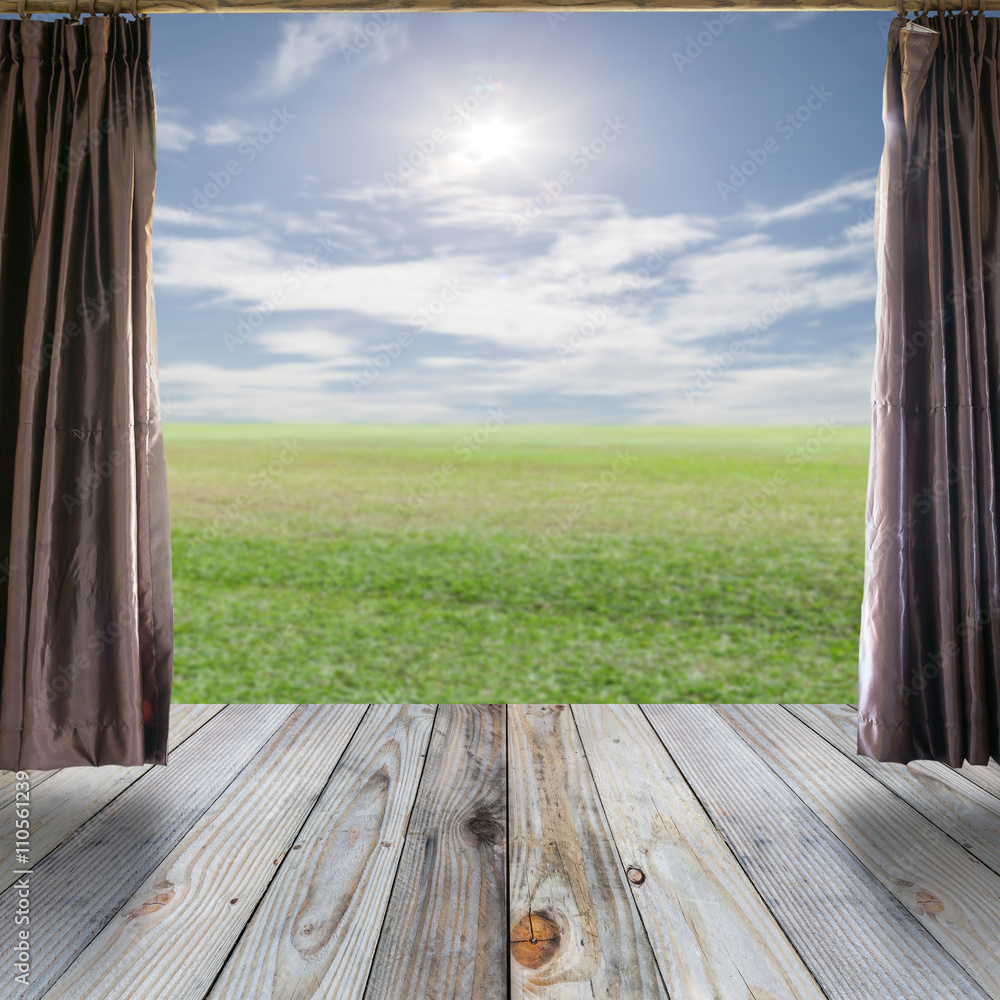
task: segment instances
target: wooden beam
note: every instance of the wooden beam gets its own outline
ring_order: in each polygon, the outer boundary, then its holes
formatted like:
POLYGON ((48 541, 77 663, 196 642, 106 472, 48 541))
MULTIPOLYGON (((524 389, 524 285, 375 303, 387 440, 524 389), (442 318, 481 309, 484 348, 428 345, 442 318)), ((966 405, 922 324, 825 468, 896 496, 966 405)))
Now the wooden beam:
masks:
MULTIPOLYGON (((140 13, 276 13, 309 12, 351 12, 359 14, 381 11, 401 13, 423 11, 520 11, 543 12, 628 11, 682 11, 700 13, 750 11, 871 11, 889 13, 896 11, 897 0, 138 0, 137 8, 140 13)), ((26 13, 69 13, 68 0, 25 0, 26 13)), ((930 0, 931 9, 960 10, 963 0, 930 0)), ((94 9, 98 14, 112 14, 115 9, 115 0, 95 0, 94 9)), ((970 9, 978 9, 982 3, 987 10, 1000 10, 1000 0, 970 0, 970 9)), ((0 0, 0 14, 18 13, 18 0, 0 0)), ((905 0, 904 6, 907 11, 921 11, 924 5, 922 0, 905 0)), ((77 7, 84 12, 91 10, 89 0, 78 0, 77 7)), ((120 0, 119 9, 126 14, 130 9, 130 0, 120 0)))

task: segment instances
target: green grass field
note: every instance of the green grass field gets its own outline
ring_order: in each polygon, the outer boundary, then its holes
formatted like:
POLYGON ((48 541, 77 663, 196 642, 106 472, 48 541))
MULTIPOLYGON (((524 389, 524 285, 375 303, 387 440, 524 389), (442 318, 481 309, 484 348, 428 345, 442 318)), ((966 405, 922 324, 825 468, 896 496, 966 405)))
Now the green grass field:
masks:
POLYGON ((868 447, 868 428, 501 427, 490 430, 449 426, 210 425, 172 424, 165 428, 170 479, 176 643, 174 700, 262 702, 423 701, 429 702, 854 701, 856 691, 858 621, 863 579, 863 526, 868 447))

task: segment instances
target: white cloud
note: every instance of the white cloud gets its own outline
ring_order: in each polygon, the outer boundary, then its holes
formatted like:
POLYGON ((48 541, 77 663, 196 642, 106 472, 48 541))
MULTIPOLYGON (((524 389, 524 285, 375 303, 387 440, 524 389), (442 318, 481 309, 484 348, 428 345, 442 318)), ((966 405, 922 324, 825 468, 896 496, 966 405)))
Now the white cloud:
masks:
POLYGON ((154 205, 154 225, 163 225, 193 227, 221 231, 230 231, 232 227, 231 222, 220 215, 194 211, 185 207, 173 207, 157 201, 154 205))
POLYGON ((688 402, 683 395, 669 405, 652 409, 646 418, 650 422, 681 419, 685 422, 723 424, 746 423, 787 423, 791 413, 798 424, 816 424, 823 420, 832 420, 841 425, 867 423, 871 416, 870 388, 874 359, 874 349, 831 352, 818 358, 777 359, 766 365, 736 368, 725 373, 712 388, 688 402))
POLYGON ((197 131, 163 115, 162 110, 157 120, 156 133, 158 147, 165 150, 180 152, 186 150, 193 144, 199 141, 207 145, 234 145, 244 139, 252 128, 244 122, 233 118, 206 124, 197 131))
POLYGON ((869 180, 848 179, 791 206, 715 219, 683 215, 634 216, 616 199, 567 194, 540 218, 530 240, 518 239, 502 207, 504 197, 461 190, 455 196, 470 209, 466 218, 444 198, 423 190, 406 202, 382 192, 340 199, 329 218, 339 226, 337 247, 325 254, 293 253, 278 244, 276 231, 294 232, 302 248, 306 218, 257 216, 262 236, 169 234, 157 240, 157 287, 200 296, 207 305, 224 303, 246 313, 278 291, 278 304, 240 350, 242 369, 176 365, 165 370, 171 385, 203 400, 202 416, 343 419, 447 419, 512 398, 605 399, 639 420, 735 420, 823 416, 864 421, 872 358, 854 342, 793 356, 770 328, 778 316, 800 324, 875 298, 872 250, 845 232, 807 244, 789 243, 765 229, 770 222, 847 209, 867 195, 869 180), (402 237, 373 249, 351 215, 352 203, 369 213, 395 200, 396 225, 431 239, 440 231, 448 241, 399 254, 402 237), (741 340, 754 323, 765 326, 763 335, 694 402, 684 392, 723 344, 741 340), (389 340, 402 328, 412 333, 412 344, 360 394, 350 382, 379 348, 360 329, 389 340), (297 328, 293 319, 308 312, 324 317, 297 328))
POLYGON ((321 327, 273 332, 263 332, 256 336, 255 341, 261 348, 270 353, 311 358, 321 361, 334 361, 342 363, 358 364, 361 359, 349 339, 321 327))
POLYGON ((235 145, 244 139, 251 130, 251 126, 242 121, 230 119, 206 124, 202 129, 202 141, 208 145, 235 145))
POLYGON ((156 124, 156 142, 159 149, 178 152, 186 150, 197 138, 196 133, 177 122, 171 121, 158 120, 156 124))
POLYGON ((211 364, 183 363, 160 367, 159 378, 162 396, 169 403, 171 419, 278 420, 295 422, 340 421, 448 420, 451 408, 441 398, 435 399, 422 392, 400 392, 391 397, 357 394, 351 388, 346 374, 332 374, 328 370, 306 363, 273 365, 250 369, 233 369, 211 364))
POLYGON ((804 248, 777 244, 760 234, 725 240, 682 218, 623 218, 588 224, 559 238, 543 252, 495 258, 473 253, 450 253, 410 260, 340 265, 323 261, 296 279, 306 257, 284 254, 256 239, 169 237, 159 240, 157 285, 216 293, 213 302, 228 301, 248 309, 279 292, 278 313, 331 310, 353 313, 390 324, 406 324, 426 309, 429 330, 510 347, 530 348, 557 343, 587 318, 587 311, 610 297, 617 302, 612 325, 652 330, 669 329, 671 341, 693 340, 739 332, 784 289, 794 289, 793 311, 833 309, 874 297, 873 275, 864 262, 868 248, 856 243, 804 248), (642 291, 625 295, 626 283, 642 291), (441 297, 451 300, 436 310, 434 305, 441 297), (451 282, 457 293, 443 295, 451 282))
POLYGON ((747 220, 762 225, 776 221, 800 219, 826 211, 836 211, 856 202, 874 203, 876 179, 873 175, 860 178, 846 179, 825 190, 791 204, 775 210, 768 210, 761 207, 753 207, 746 214, 747 220))
POLYGON ((368 62, 383 63, 408 47, 409 40, 405 22, 398 17, 384 12, 374 12, 368 16, 336 13, 320 14, 310 17, 303 15, 282 23, 282 38, 277 51, 266 67, 260 91, 275 94, 284 94, 308 80, 329 56, 336 53, 347 62, 368 62))

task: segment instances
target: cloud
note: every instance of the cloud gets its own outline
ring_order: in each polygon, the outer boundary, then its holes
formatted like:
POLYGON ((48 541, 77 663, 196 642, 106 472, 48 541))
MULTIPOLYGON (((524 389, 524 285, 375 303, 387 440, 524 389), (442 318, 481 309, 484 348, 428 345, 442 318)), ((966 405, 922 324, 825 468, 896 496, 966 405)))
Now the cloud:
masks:
POLYGON ((275 54, 266 66, 260 86, 261 92, 279 95, 286 93, 310 79, 331 54, 337 53, 348 63, 384 63, 408 47, 409 37, 405 22, 396 15, 374 11, 370 16, 330 13, 308 17, 304 15, 282 23, 282 39, 275 54))
POLYGON ((765 225, 777 221, 800 219, 826 211, 837 211, 857 202, 873 203, 875 196, 876 177, 871 175, 865 177, 845 179, 822 191, 776 210, 769 210, 759 207, 751 207, 745 215, 748 220, 760 225, 765 225))
POLYGON ((218 230, 231 231, 231 222, 220 215, 196 212, 184 207, 172 207, 157 201, 154 205, 154 224, 158 227, 162 225, 192 227, 220 231, 218 230))
POLYGON ((177 122, 160 120, 158 119, 156 125, 156 142, 159 149, 178 152, 186 150, 197 138, 196 133, 177 122))
POLYGON ((451 408, 442 400, 430 398, 422 391, 401 392, 391 397, 357 395, 351 390, 345 373, 338 374, 309 363, 282 364, 250 369, 231 369, 211 364, 180 363, 161 366, 159 377, 162 398, 169 407, 170 419, 253 420, 278 420, 295 422, 340 421, 448 420, 451 408))
POLYGON ((244 139, 252 127, 240 120, 230 119, 205 124, 197 131, 165 116, 161 112, 157 117, 156 134, 158 148, 174 152, 186 151, 193 143, 200 142, 206 145, 234 145, 244 139))
POLYGON ((342 192, 327 211, 309 216, 256 212, 257 233, 197 233, 181 229, 157 238, 157 289, 184 296, 195 306, 225 307, 230 317, 216 333, 231 335, 241 317, 253 317, 232 369, 220 365, 208 391, 210 366, 168 366, 170 386, 204 400, 201 416, 249 417, 335 419, 466 419, 482 405, 531 398, 559 407, 610 407, 624 419, 719 420, 783 414, 866 418, 871 343, 864 331, 828 344, 807 323, 874 300, 875 278, 871 250, 844 229, 803 241, 768 230, 774 222, 847 211, 870 194, 870 178, 848 178, 788 206, 712 218, 683 214, 635 215, 617 198, 566 194, 539 218, 529 240, 517 236, 508 209, 518 199, 464 188, 449 192, 342 192), (687 387, 734 343, 745 347, 694 400, 687 387), (372 384, 359 393, 353 378, 394 343, 400 346, 372 384), (372 245, 372 226, 361 221, 391 217, 392 236, 372 245), (295 234, 295 252, 277 233, 295 234), (329 238, 318 228, 329 224, 336 230, 329 238))
POLYGON ((258 345, 269 353, 310 358, 321 361, 356 365, 362 360, 347 337, 332 333, 325 328, 307 328, 301 329, 261 333, 256 339, 258 345))
POLYGON ((868 423, 871 415, 870 387, 874 358, 873 347, 828 353, 818 358, 797 357, 771 361, 759 366, 735 367, 723 374, 709 392, 697 395, 688 403, 684 397, 648 410, 645 422, 682 421, 689 423, 735 424, 744 423, 787 423, 792 413, 796 423, 813 424, 830 419, 841 425, 868 423))
POLYGON ((235 145, 246 138, 252 127, 246 123, 238 120, 224 120, 204 125, 202 132, 202 141, 207 145, 235 145))
POLYGON ((809 247, 782 244, 763 234, 728 236, 719 223, 679 215, 634 217, 621 204, 613 217, 593 219, 586 198, 575 223, 569 223, 573 198, 568 196, 564 221, 541 247, 525 247, 513 235, 487 252, 450 247, 415 258, 344 263, 286 252, 258 238, 167 236, 158 242, 157 286, 212 293, 211 303, 228 302, 247 309, 278 294, 274 312, 339 311, 390 324, 406 325, 433 307, 450 283, 456 290, 447 307, 426 315, 426 330, 511 347, 553 345, 584 321, 588 311, 610 298, 616 300, 614 325, 669 326, 672 341, 722 336, 739 331, 782 289, 795 287, 794 311, 836 308, 872 298, 874 286, 866 248, 853 242, 809 247))

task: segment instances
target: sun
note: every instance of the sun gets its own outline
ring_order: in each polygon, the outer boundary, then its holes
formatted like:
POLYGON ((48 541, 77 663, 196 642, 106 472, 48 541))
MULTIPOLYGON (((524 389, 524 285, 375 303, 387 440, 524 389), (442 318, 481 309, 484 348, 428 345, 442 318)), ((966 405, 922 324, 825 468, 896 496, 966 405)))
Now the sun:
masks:
POLYGON ((522 142, 519 130, 501 120, 490 122, 475 122, 470 125, 464 136, 462 152, 467 159, 480 163, 485 163, 501 159, 511 158, 517 151, 522 142))

